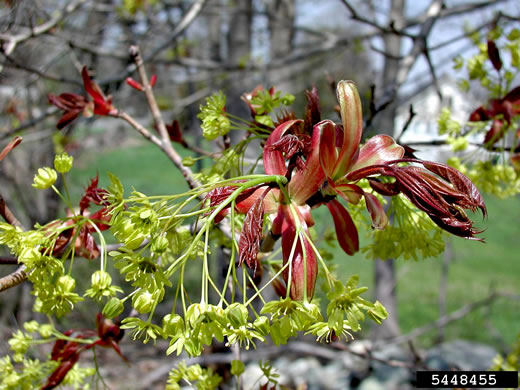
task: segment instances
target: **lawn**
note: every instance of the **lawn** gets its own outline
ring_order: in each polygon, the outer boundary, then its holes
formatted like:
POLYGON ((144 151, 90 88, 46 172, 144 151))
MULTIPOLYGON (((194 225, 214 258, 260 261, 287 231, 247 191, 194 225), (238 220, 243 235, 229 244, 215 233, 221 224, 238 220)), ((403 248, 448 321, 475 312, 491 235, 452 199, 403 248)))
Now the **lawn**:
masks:
MULTIPOLYGON (((493 289, 520 296, 520 257, 518 253, 520 248, 519 226, 520 216, 520 198, 501 200, 487 197, 489 217, 479 225, 487 230, 481 235, 487 240, 485 244, 453 237, 451 241, 453 254, 448 275, 447 300, 448 312, 483 298, 493 289)), ((108 171, 118 176, 125 185, 126 194, 130 192, 130 186, 149 195, 177 193, 187 188, 180 174, 164 155, 153 145, 142 145, 96 153, 84 154, 78 158, 70 176, 72 188, 76 188, 75 196, 79 198, 81 188, 86 186, 89 179, 99 173, 102 187, 109 181, 103 173, 108 171)), ((438 318, 438 299, 443 257, 435 259, 427 259, 416 262, 398 260, 398 277, 397 290, 399 306, 399 317, 402 330, 405 333, 419 326, 430 323, 438 318)), ((447 338, 466 338, 501 345, 497 335, 510 344, 520 330, 520 300, 500 299, 490 309, 481 309, 446 327, 447 338)), ((333 251, 340 275, 344 279, 353 274, 360 274, 362 285, 373 286, 373 262, 364 258, 361 254, 350 257, 338 249, 333 251)), ((426 345, 435 339, 437 333, 431 332, 420 339, 426 345)), ((332 226, 331 216, 320 216, 317 218, 328 218, 325 223, 332 226)))

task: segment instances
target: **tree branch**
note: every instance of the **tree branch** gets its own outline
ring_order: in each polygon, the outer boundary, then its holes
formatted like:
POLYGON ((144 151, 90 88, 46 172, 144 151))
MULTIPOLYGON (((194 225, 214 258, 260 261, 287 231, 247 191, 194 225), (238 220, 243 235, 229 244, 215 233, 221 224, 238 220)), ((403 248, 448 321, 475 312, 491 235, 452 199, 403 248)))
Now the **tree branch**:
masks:
MULTIPOLYGON (((1 47, 1 51, 8 56, 13 52, 17 45, 21 44, 29 39, 46 33, 55 27, 69 15, 79 8, 80 5, 87 0, 76 0, 67 4, 62 10, 58 12, 50 19, 46 22, 38 26, 30 28, 23 32, 16 35, 4 34, 0 34, 0 41, 4 42, 1 47)), ((0 72, 3 70, 0 64, 0 72)))
POLYGON ((505 294, 494 292, 490 294, 490 295, 483 299, 466 305, 442 317, 431 323, 413 330, 407 334, 396 337, 390 340, 381 340, 380 344, 384 343, 385 345, 392 344, 399 344, 406 343, 434 329, 445 326, 450 323, 462 318, 471 312, 481 307, 484 307, 493 303, 498 298, 506 296, 505 294))
MULTIPOLYGON (((10 288, 23 283, 27 279, 27 275, 25 271, 25 265, 21 265, 17 270, 10 274, 0 278, 0 292, 4 291, 10 288)), ((0 214, 5 220, 7 222, 13 226, 23 228, 19 220, 18 220, 7 206, 2 196, 0 194, 0 214)))

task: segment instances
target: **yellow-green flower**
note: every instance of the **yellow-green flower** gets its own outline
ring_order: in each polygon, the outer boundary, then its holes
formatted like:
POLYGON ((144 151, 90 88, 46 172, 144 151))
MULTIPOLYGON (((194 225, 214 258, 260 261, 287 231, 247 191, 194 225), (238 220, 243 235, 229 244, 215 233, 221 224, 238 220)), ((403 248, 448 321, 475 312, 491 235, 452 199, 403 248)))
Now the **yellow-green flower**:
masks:
POLYGON ((39 168, 37 173, 34 178, 32 186, 38 189, 46 189, 52 186, 56 182, 57 178, 57 172, 53 169, 49 167, 45 167, 43 168, 39 168))
POLYGON ((67 153, 61 153, 63 154, 56 155, 54 161, 54 166, 56 170, 60 173, 65 173, 69 172, 73 164, 73 157, 68 155, 67 153))

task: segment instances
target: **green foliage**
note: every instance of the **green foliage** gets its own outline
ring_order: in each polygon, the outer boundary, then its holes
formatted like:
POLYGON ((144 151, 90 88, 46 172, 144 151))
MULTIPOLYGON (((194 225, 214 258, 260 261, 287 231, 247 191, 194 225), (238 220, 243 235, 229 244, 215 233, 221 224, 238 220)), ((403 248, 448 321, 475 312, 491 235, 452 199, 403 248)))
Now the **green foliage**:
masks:
POLYGON ((499 355, 494 358, 491 370, 496 371, 519 371, 519 381, 520 379, 520 333, 516 340, 511 349, 510 353, 506 356, 499 355))
POLYGON ((183 382, 199 390, 212 390, 216 389, 222 380, 222 377, 213 372, 211 368, 203 368, 198 364, 192 365, 188 367, 184 361, 177 364, 177 368, 172 369, 169 374, 167 384, 164 390, 178 390, 181 388, 179 384, 183 382))
POLYGON ((513 167, 508 164, 490 161, 478 161, 471 165, 462 163, 460 159, 456 157, 451 157, 447 163, 465 174, 484 192, 491 194, 502 199, 513 196, 520 193, 520 177, 513 167))
POLYGON ((451 112, 449 108, 443 108, 439 117, 437 121, 439 134, 442 135, 446 134, 454 137, 459 135, 461 131, 461 124, 451 118, 451 112))
POLYGON ((400 195, 392 197, 388 213, 392 216, 390 224, 383 230, 378 230, 368 233, 373 237, 373 241, 367 246, 362 248, 363 253, 369 258, 376 259, 400 258, 418 260, 437 256, 443 252, 445 247, 444 234, 425 213, 416 209, 406 197, 400 195))
POLYGON ((43 168, 39 168, 37 173, 34 178, 32 186, 38 189, 45 189, 49 188, 56 182, 57 178, 57 174, 55 170, 49 167, 45 167, 43 168))
POLYGON ((243 362, 239 360, 233 360, 231 363, 231 374, 238 377, 239 376, 245 371, 245 366, 243 362))
POLYGON ((54 164, 56 171, 63 174, 69 172, 72 167, 73 163, 73 157, 68 155, 67 153, 61 153, 63 154, 56 155, 54 160, 54 164))
POLYGON ((457 158, 450 159, 450 164, 466 174, 482 190, 502 198, 517 195, 520 191, 520 182, 519 173, 512 164, 511 158, 518 158, 518 154, 514 155, 513 148, 518 142, 519 111, 514 106, 508 95, 516 86, 512 84, 520 73, 520 34, 518 29, 511 26, 498 24, 485 35, 476 32, 469 36, 478 51, 471 58, 464 60, 460 57, 455 58, 454 68, 460 71, 465 70, 467 76, 459 81, 459 86, 463 92, 469 92, 471 87, 470 81, 477 81, 488 91, 489 100, 473 113, 467 124, 462 124, 452 119, 450 111, 444 108, 438 120, 439 133, 448 135, 447 142, 455 152, 468 150, 468 136, 485 136, 486 147, 492 152, 476 161, 470 157, 467 162, 457 158), (497 48, 489 53, 489 46, 497 48))
POLYGON ((295 96, 287 93, 282 96, 280 90, 273 93, 270 91, 261 89, 257 91, 251 99, 250 101, 251 107, 256 111, 255 120, 259 123, 269 127, 274 127, 274 123, 273 120, 269 114, 282 105, 289 106, 294 102, 295 96))
MULTIPOLYGON (((0 358, 0 389, 32 390, 41 386, 41 383, 46 381, 47 377, 57 368, 60 362, 51 360, 41 361, 38 359, 30 358, 29 348, 35 345, 56 340, 56 337, 64 337, 50 324, 39 324, 35 321, 32 321, 24 323, 24 331, 20 330, 16 331, 8 341, 9 346, 12 353, 12 358, 8 355, 0 358)), ((90 385, 84 382, 86 378, 95 375, 96 369, 89 367, 79 367, 77 364, 72 370, 68 372, 62 384, 70 386, 75 389, 90 389, 90 385)))
POLYGON ((200 112, 197 116, 202 122, 201 127, 203 131, 203 135, 206 139, 211 140, 215 139, 228 133, 231 127, 230 121, 225 111, 226 102, 226 98, 222 91, 211 96, 206 99, 206 104, 200 106, 200 112))
MULTIPOLYGON (((110 174, 107 189, 98 188, 94 180, 81 198, 79 211, 75 209, 67 190, 66 175, 72 167, 73 159, 64 153, 55 159, 56 170, 62 173, 65 195, 53 186, 58 174, 51 168, 40 168, 33 185, 41 189, 52 188, 70 208, 69 214, 61 219, 25 232, 7 224, 0 224, 0 244, 6 245, 25 267, 36 297, 35 310, 56 317, 64 316, 86 299, 111 319, 129 309, 134 314, 121 320, 121 329, 129 330, 132 338, 146 343, 163 338, 169 342, 167 354, 198 356, 215 341, 248 349, 270 339, 278 346, 301 334, 312 334, 319 341, 329 342, 334 338, 353 338, 367 319, 379 324, 388 316, 380 302, 371 302, 362 297, 368 288, 358 287, 359 277, 353 276, 344 284, 338 280, 312 242, 302 251, 303 263, 312 258, 319 264, 325 313, 318 298, 295 300, 290 298, 291 275, 285 294, 279 290, 280 300, 265 301, 263 290, 280 283, 280 278, 291 273, 292 262, 279 259, 279 250, 254 259, 272 276, 261 288, 241 263, 241 243, 237 233, 246 231, 248 217, 239 216, 237 204, 259 188, 276 200, 280 211, 287 206, 294 215, 311 207, 292 202, 288 175, 255 174, 258 161, 245 163, 245 153, 252 140, 264 142, 274 127, 273 114, 278 107, 291 105, 295 96, 260 90, 249 101, 256 114, 252 123, 225 113, 226 98, 222 92, 208 98, 199 115, 204 137, 210 140, 226 135, 231 129, 245 129, 248 133, 244 140, 212 157, 210 164, 195 176, 202 184, 191 190, 169 191, 168 195, 150 196, 137 190, 127 191, 118 177, 110 174), (223 271, 226 279, 220 286, 215 282, 214 255, 216 247, 223 247, 229 254, 229 263, 223 271), (73 270, 81 257, 100 259, 89 275, 82 275, 88 286, 77 285, 73 270), (190 271, 196 274, 195 291, 187 288, 190 271), (217 223, 227 212, 229 226, 218 230, 217 223), (159 315, 159 304, 172 308, 167 315, 159 315), (116 242, 116 249, 108 251, 107 242, 116 242)), ((417 259, 437 255, 445 248, 441 232, 425 214, 416 210, 408 199, 398 196, 393 199, 389 211, 394 221, 387 229, 373 233, 374 241, 362 250, 370 257, 400 257, 417 259)), ((170 372, 167 389, 178 389, 182 381, 201 389, 215 389, 222 379, 209 369, 181 364, 170 372)), ((32 333, 39 332, 43 338, 43 327, 30 322, 24 331, 15 332, 9 343, 16 363, 26 366, 23 375, 32 375, 39 363, 25 360, 29 350, 37 341, 32 333)), ((446 113, 440 120, 446 133, 453 137, 453 143, 459 145, 460 127, 446 113)), ((309 239, 307 231, 307 218, 294 224, 295 236, 293 248, 309 239)), ((74 386, 81 384, 88 371, 73 369, 65 378, 74 386)), ((47 327, 47 342, 74 339, 47 327)), ((351 208, 356 221, 367 224, 360 210, 366 206, 363 201, 351 208)), ((269 383, 276 385, 276 375, 268 364, 260 366, 269 383)), ((291 164, 309 163, 311 157, 297 149, 291 164)), ((283 150, 286 156, 296 148, 309 149, 308 138, 302 137, 295 146, 283 150)), ((41 366, 42 375, 33 381, 42 381, 56 366, 41 366)), ((4 360, 6 372, 19 376, 9 360, 4 360)), ((245 370, 242 364, 234 363, 233 373, 238 376, 245 370)), ((366 179, 356 185, 368 192, 370 187, 366 179)), ((187 155, 183 160, 186 165, 192 165, 196 159, 187 155)), ((320 202, 329 201, 319 190, 320 202)), ((270 221, 265 224, 270 228, 275 222, 270 221)), ((264 220, 263 209, 259 219, 264 220)), ((270 148, 288 146, 280 144, 270 148)))

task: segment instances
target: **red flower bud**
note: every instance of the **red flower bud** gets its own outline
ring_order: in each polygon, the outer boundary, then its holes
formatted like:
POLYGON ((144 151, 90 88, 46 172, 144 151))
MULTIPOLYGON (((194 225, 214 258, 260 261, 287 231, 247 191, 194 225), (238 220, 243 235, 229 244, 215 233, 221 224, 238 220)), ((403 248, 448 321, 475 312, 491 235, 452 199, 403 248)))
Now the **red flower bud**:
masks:
POLYGON ((153 74, 150 79, 150 86, 153 87, 155 86, 157 79, 157 75, 155 74, 153 74))
POLYGON ((131 77, 127 77, 126 79, 126 83, 133 88, 139 91, 144 91, 144 88, 141 83, 140 83, 131 77))

